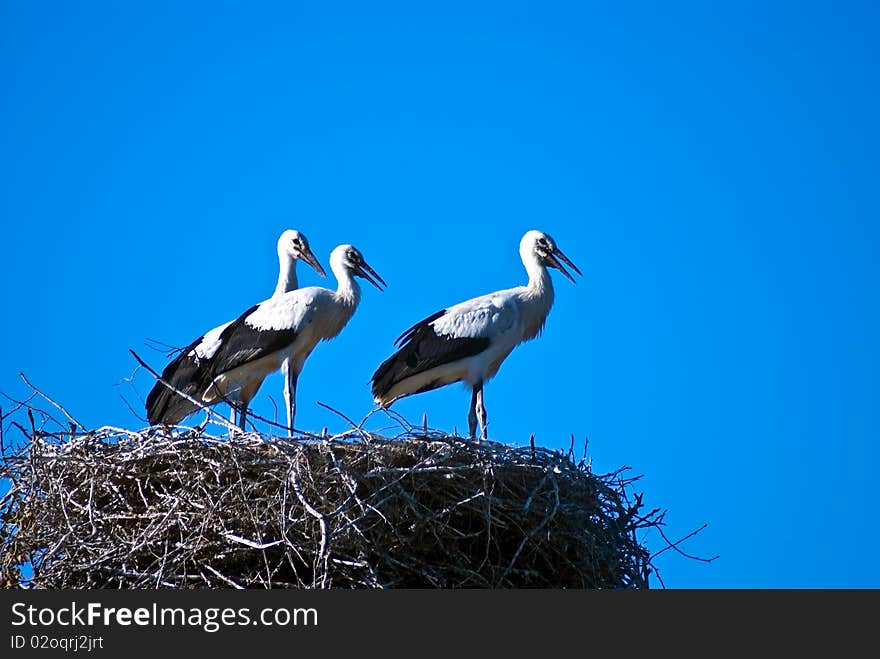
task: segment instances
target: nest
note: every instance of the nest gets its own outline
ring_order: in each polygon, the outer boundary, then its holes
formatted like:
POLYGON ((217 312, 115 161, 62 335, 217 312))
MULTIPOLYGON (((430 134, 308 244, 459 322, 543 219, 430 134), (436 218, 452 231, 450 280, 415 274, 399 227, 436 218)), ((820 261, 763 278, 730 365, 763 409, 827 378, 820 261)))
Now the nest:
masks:
POLYGON ((599 476, 569 452, 469 441, 429 431, 388 439, 359 429, 329 438, 268 438, 253 432, 214 437, 200 429, 128 431, 108 428, 82 433, 54 434, 35 432, 26 445, 4 454, 0 474, 13 485, 0 502, 0 582, 7 587, 82 588, 648 588, 650 553, 637 539, 637 531, 656 524, 656 511, 640 516, 641 497, 628 494, 632 481, 618 472, 599 476))

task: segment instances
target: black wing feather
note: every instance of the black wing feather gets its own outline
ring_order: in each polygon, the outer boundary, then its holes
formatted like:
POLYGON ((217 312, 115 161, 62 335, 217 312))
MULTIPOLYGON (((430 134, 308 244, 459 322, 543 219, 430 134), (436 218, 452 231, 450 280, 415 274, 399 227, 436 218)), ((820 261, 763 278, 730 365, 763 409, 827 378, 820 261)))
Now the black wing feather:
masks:
MULTIPOLYGON (((211 360, 189 355, 204 339, 203 335, 184 348, 179 353, 162 371, 161 379, 198 401, 201 393, 211 380, 211 360)), ((178 423, 185 417, 199 409, 195 404, 170 389, 161 382, 156 382, 147 397, 145 406, 149 423, 153 425, 163 423, 172 425, 178 423)))
POLYGON ((425 326, 428 325, 445 314, 447 310, 443 309, 430 315, 426 318, 420 321, 405 331, 395 340, 394 345, 400 347, 411 338, 416 331, 425 326))
MULTIPOLYGON (((204 339, 204 335, 182 350, 162 371, 162 380, 198 401, 215 377, 256 359, 281 349, 293 342, 296 336, 296 330, 258 330, 248 325, 244 320, 260 306, 255 304, 226 327, 219 337, 220 347, 211 358, 198 358, 189 355, 204 339)), ((147 396, 146 407, 148 420, 152 426, 161 423, 173 425, 201 408, 158 381, 147 396)))
POLYGON ((372 377, 372 392, 375 397, 384 398, 395 385, 407 378, 429 370, 435 367, 479 354, 490 345, 490 339, 485 337, 453 337, 446 335, 438 335, 431 323, 446 313, 446 308, 431 315, 405 331, 395 342, 400 348, 379 366, 372 377))
POLYGON ((256 310, 259 305, 255 305, 245 312, 223 330, 220 336, 220 347, 212 360, 212 378, 282 349, 292 344, 297 336, 297 331, 293 329, 269 330, 254 328, 246 323, 245 319, 256 310))

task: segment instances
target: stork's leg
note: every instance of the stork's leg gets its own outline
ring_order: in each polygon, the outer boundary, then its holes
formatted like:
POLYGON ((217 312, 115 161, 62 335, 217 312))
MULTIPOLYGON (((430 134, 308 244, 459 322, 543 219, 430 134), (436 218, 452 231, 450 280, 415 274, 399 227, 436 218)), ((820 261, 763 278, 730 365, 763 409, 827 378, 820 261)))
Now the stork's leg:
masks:
POLYGON ((239 426, 242 431, 246 430, 247 403, 243 402, 240 403, 239 418, 239 426))
POLYGON ((230 402, 229 404, 230 410, 229 422, 234 425, 238 424, 237 423, 237 410, 236 405, 230 402))
POLYGON ((479 421, 481 432, 481 440, 487 440, 487 415, 484 403, 483 388, 482 383, 481 383, 475 394, 475 402, 476 414, 479 421))
POLYGON ((478 394, 482 389, 482 384, 473 387, 468 417, 469 431, 469 438, 475 439, 477 423, 477 413, 476 411, 478 394))
POLYGON ((290 366, 289 362, 285 361, 283 368, 285 372, 285 382, 284 395, 287 409, 288 435, 292 438, 294 431, 294 422, 296 403, 296 392, 298 377, 298 373, 290 366))

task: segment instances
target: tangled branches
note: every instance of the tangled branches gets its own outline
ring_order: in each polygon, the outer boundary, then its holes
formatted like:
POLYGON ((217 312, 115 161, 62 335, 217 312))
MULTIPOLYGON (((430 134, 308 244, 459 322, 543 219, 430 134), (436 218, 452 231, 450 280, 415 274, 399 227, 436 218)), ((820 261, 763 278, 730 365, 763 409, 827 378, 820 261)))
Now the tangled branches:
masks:
POLYGON ((27 445, 4 455, 0 475, 13 485, 0 502, 0 578, 5 585, 47 588, 425 588, 647 588, 651 555, 637 540, 636 531, 656 525, 660 516, 656 510, 641 516, 641 498, 627 496, 632 481, 618 472, 599 477, 571 455, 533 447, 513 448, 490 442, 476 443, 426 430, 388 439, 357 429, 330 438, 267 438, 254 432, 215 437, 199 429, 176 432, 154 429, 137 432, 108 428, 78 433, 74 427, 64 435, 36 432, 27 445))

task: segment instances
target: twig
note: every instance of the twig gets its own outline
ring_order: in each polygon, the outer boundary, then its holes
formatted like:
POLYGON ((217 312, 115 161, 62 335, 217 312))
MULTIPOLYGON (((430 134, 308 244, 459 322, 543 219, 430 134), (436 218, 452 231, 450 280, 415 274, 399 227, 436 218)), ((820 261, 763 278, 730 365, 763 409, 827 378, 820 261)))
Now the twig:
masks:
POLYGON ((350 418, 341 412, 330 406, 320 401, 315 401, 318 405, 334 413, 343 419, 353 427, 351 428, 357 429, 359 426, 350 418))
POLYGON ((233 580, 227 577, 214 568, 210 564, 205 564, 205 568, 220 579, 229 585, 236 589, 241 590, 245 590, 245 588, 233 580))
POLYGON ((263 550, 276 546, 283 543, 283 540, 279 540, 263 543, 259 543, 249 539, 238 536, 229 532, 224 533, 224 535, 227 539, 252 548, 254 549, 263 550))
POLYGON ((69 414, 64 408, 30 383, 23 373, 19 372, 19 376, 24 382, 30 388, 53 406, 64 414, 70 422, 74 423, 85 431, 86 427, 69 414))
POLYGON ((145 340, 145 344, 150 348, 159 352, 163 352, 168 358, 181 352, 183 348, 175 346, 147 337, 145 340))
POLYGON ((686 540, 696 535, 709 525, 705 524, 675 542, 670 541, 660 526, 656 527, 662 538, 667 542, 667 546, 651 555, 651 561, 655 558, 670 549, 674 550, 681 555, 687 558, 709 563, 719 558, 720 554, 709 558, 704 558, 691 555, 682 551, 678 546, 686 540))
MULTIPOLYGON (((290 481, 294 491, 301 504, 306 511, 318 520, 321 533, 319 551, 315 561, 323 561, 325 563, 322 578, 322 587, 326 587, 326 581, 327 577, 326 566, 327 530, 327 525, 325 517, 310 504, 303 494, 297 474, 297 470, 294 468, 290 470, 290 481)), ((317 569, 315 575, 317 578, 317 569)))
POLYGON ((233 431, 239 430, 238 428, 229 422, 221 415, 202 402, 190 396, 186 393, 178 389, 163 379, 160 374, 153 369, 137 355, 134 350, 129 349, 129 351, 141 366, 145 368, 157 381, 161 383, 169 389, 205 411, 210 415, 220 420, 218 423, 233 431))

